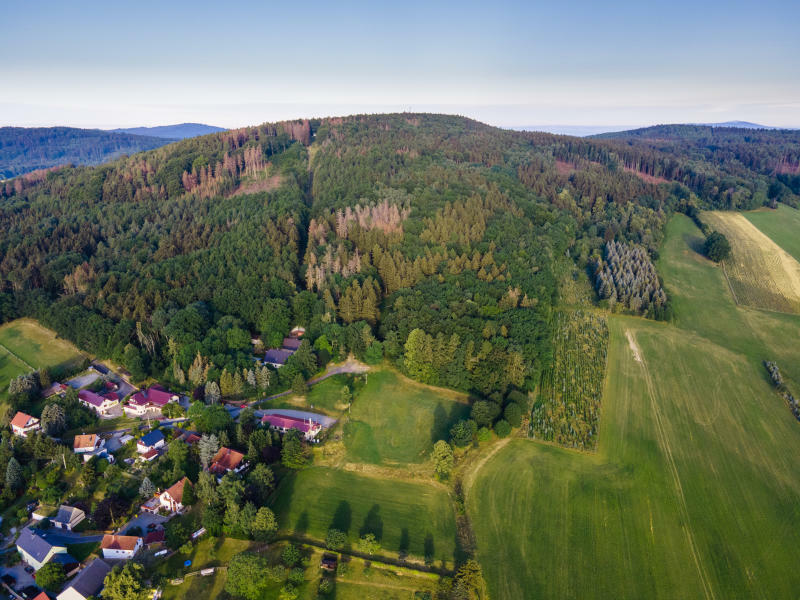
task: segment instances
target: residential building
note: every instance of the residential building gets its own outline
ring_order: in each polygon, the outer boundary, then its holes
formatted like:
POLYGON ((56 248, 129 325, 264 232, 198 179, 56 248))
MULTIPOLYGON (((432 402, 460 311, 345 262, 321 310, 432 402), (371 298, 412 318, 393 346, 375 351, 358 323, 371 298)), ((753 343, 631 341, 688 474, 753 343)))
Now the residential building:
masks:
POLYGON ((287 350, 292 352, 296 352, 299 348, 302 343, 302 339, 291 337, 283 338, 282 349, 287 350))
POLYGON ((41 392, 42 398, 48 398, 55 395, 63 396, 70 387, 64 384, 58 382, 54 382, 47 388, 41 392))
POLYGON ((57 600, 87 600, 92 597, 97 597, 102 589, 104 584, 104 579, 111 570, 111 566, 100 559, 96 559, 80 572, 57 597, 57 600))
POLYGON ((94 454, 104 447, 105 440, 97 434, 83 434, 75 436, 73 444, 73 451, 77 454, 94 454))
POLYGON ((276 368, 282 367, 293 353, 293 351, 281 349, 270 349, 265 352, 264 364, 268 364, 276 368))
POLYGON ((61 505, 56 515, 50 519, 52 526, 61 529, 71 531, 81 522, 86 518, 85 512, 78 508, 65 505, 61 505))
POLYGON ((101 547, 104 559, 121 560, 127 560, 133 558, 143 545, 143 539, 137 536, 115 535, 104 534, 101 544, 101 547))
POLYGON ((52 544, 38 533, 29 527, 24 527, 16 543, 17 550, 21 556, 23 561, 37 571, 53 557, 53 555, 60 553, 67 553, 66 546, 58 544, 52 544))
POLYGON ((95 411, 101 416, 107 415, 111 409, 119 405, 119 399, 116 393, 108 393, 103 396, 89 390, 80 390, 78 394, 78 398, 81 403, 95 411))
POLYGON ((149 389, 140 391, 134 394, 124 407, 126 413, 133 416, 143 416, 149 411, 160 413, 164 406, 171 402, 178 402, 179 396, 158 385, 153 385, 149 389))
POLYGON ((165 439, 163 433, 158 429, 154 429, 145 435, 137 441, 137 453, 144 455, 155 451, 157 456, 158 451, 165 446, 165 439))
POLYGON ((180 513, 184 511, 183 498, 184 490, 186 485, 191 487, 192 485, 191 481, 186 477, 184 477, 159 495, 160 506, 173 513, 180 513))
POLYGON ((22 412, 17 412, 10 423, 13 433, 18 436, 27 437, 27 434, 34 431, 39 431, 41 428, 40 419, 31 416, 22 412))
POLYGON ((247 468, 248 464, 244 459, 244 454, 226 447, 221 447, 215 455, 209 468, 209 471, 221 477, 228 472, 238 473, 247 468))
POLYGON ((306 419, 274 413, 262 416, 262 424, 267 424, 271 427, 278 430, 283 433, 291 429, 296 429, 304 436, 306 440, 312 441, 316 439, 322 429, 321 424, 309 418, 306 419))

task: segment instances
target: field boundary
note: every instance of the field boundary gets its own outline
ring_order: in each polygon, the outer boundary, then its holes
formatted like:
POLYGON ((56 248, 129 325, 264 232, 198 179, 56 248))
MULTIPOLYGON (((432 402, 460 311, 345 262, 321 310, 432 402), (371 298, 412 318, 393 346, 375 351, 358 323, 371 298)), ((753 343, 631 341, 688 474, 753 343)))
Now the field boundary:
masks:
POLYGON ((0 349, 4 350, 4 351, 26 367, 32 371, 36 371, 36 368, 31 365, 26 361, 19 356, 4 345, 0 342, 0 349))

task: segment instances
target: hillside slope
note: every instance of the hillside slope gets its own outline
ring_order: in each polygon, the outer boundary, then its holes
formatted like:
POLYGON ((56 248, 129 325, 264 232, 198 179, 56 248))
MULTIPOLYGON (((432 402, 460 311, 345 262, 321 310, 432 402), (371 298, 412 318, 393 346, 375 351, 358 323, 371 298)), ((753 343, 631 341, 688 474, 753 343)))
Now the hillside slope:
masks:
POLYGON ((35 170, 70 164, 83 165, 95 165, 126 154, 131 154, 155 148, 169 143, 174 140, 98 130, 63 127, 33 128, 2 127, 0 131, 0 179, 12 178, 35 170))

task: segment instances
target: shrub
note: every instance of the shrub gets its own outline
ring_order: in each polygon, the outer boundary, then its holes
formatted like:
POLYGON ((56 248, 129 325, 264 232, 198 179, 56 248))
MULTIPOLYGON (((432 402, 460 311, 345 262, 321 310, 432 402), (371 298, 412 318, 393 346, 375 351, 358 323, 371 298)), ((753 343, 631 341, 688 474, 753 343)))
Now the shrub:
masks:
POLYGON ((485 442, 491 440, 491 430, 486 427, 481 427, 477 433, 477 438, 479 442, 485 442))
POLYGON ((511 434, 511 426, 506 420, 502 419, 495 424, 494 428, 495 432, 499 437, 504 438, 511 434))

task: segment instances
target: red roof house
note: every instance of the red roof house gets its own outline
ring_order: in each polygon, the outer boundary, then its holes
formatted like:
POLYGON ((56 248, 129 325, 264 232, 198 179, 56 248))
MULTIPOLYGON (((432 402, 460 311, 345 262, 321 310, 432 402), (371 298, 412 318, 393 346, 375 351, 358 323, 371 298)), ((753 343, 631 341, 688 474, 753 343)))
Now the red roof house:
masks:
POLYGON ((29 432, 41 430, 40 420, 25 413, 18 411, 10 423, 12 431, 15 435, 26 437, 29 432))
POLYGON ((311 440, 316 438, 322 428, 319 423, 311 419, 303 419, 287 415, 274 413, 272 414, 267 414, 262 417, 262 423, 268 424, 273 428, 285 433, 287 431, 294 428, 304 435, 306 439, 311 440))

